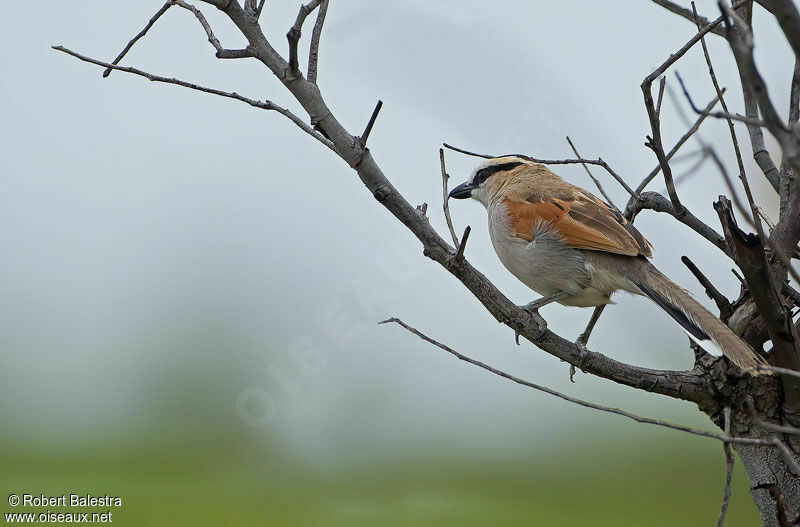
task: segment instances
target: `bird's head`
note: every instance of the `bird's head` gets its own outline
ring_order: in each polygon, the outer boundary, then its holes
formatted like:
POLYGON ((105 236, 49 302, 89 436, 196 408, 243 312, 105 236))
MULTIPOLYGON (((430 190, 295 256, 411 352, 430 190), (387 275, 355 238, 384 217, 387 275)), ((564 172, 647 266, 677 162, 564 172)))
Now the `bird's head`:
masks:
POLYGON ((506 156, 488 159, 475 169, 466 182, 455 187, 449 194, 450 198, 460 199, 473 198, 487 206, 493 197, 503 189, 531 172, 531 168, 538 165, 528 158, 517 155, 506 156))

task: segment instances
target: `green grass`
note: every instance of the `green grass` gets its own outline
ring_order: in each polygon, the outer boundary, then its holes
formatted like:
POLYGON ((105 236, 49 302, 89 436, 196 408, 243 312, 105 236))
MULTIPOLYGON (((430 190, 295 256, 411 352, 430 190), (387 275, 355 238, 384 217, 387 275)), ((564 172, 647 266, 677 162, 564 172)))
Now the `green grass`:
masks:
MULTIPOLYGON (((446 525, 671 526, 715 525, 722 491, 724 462, 719 443, 677 440, 672 443, 634 442, 623 445, 605 442, 582 447, 580 442, 545 462, 491 462, 453 453, 406 455, 394 462, 368 460, 352 470, 327 473, 305 471, 270 450, 250 444, 193 445, 191 441, 161 445, 130 446, 123 449, 83 448, 58 453, 7 444, 0 455, 0 486, 6 493, 82 493, 118 495, 124 500, 121 508, 112 510, 114 525, 230 525, 333 526, 388 525, 446 525)), ((744 473, 737 468, 727 527, 759 525, 757 513, 748 495, 744 473)), ((13 510, 3 501, 2 512, 13 510)))

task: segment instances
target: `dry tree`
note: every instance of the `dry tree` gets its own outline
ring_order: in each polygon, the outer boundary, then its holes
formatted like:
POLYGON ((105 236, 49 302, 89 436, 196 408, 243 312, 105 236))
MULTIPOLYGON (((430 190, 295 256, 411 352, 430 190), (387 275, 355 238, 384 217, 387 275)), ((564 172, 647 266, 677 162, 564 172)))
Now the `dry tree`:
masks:
POLYGON ((524 380, 467 357, 395 318, 388 319, 428 342, 472 364, 520 384, 590 408, 720 441, 726 453, 727 467, 719 525, 724 522, 733 465, 732 447, 738 454, 749 477, 751 493, 765 526, 800 525, 800 359, 797 324, 793 319, 793 308, 800 305, 800 292, 791 285, 798 277, 790 262, 800 254, 800 185, 794 177, 800 170, 800 13, 790 0, 740 0, 730 6, 723 0, 719 4, 720 16, 710 19, 698 15, 695 9, 664 0, 652 1, 696 26, 696 34, 643 80, 641 87, 651 130, 644 144, 656 155, 656 167, 633 189, 605 161, 580 158, 571 159, 535 161, 545 164, 599 165, 627 191, 630 197, 623 213, 631 222, 642 209, 667 214, 704 238, 736 264, 742 284, 739 297, 731 302, 686 256, 683 260, 717 306, 721 320, 756 350, 761 350, 772 375, 748 375, 726 361, 695 348, 695 366, 687 371, 657 370, 626 364, 580 346, 552 332, 542 318, 515 305, 463 257, 470 227, 458 238, 450 220, 447 205, 447 177, 443 155, 441 166, 445 209, 452 245, 432 228, 427 216, 427 205, 413 206, 395 189, 366 146, 381 107, 380 100, 359 136, 345 129, 328 105, 316 82, 319 47, 329 0, 313 0, 302 6, 288 34, 288 60, 283 57, 262 30, 259 20, 265 0, 201 0, 225 14, 249 43, 244 49, 227 49, 219 42, 201 9, 183 0, 168 0, 111 63, 94 59, 58 45, 53 48, 86 62, 103 67, 105 77, 115 70, 244 102, 256 108, 278 112, 330 150, 352 168, 377 201, 409 229, 423 246, 423 253, 458 279, 494 318, 537 347, 585 372, 632 388, 694 403, 721 429, 717 432, 695 429, 580 400, 524 380), (175 6, 187 10, 200 22, 219 59, 255 59, 275 75, 306 112, 305 119, 270 101, 258 100, 118 64, 166 11, 175 6), (707 118, 726 120, 738 169, 739 184, 727 173, 717 151, 703 143, 703 152, 719 168, 731 200, 722 195, 714 204, 721 230, 706 224, 683 205, 677 192, 670 160, 707 118), (691 48, 701 45, 716 96, 705 108, 696 107, 684 87, 684 91, 698 117, 678 142, 668 150, 662 142, 660 112, 667 73, 691 48), (753 57, 752 9, 763 9, 775 17, 796 58, 793 70, 788 116, 782 117, 772 103, 753 57), (779 198, 780 215, 773 225, 754 201, 734 127, 746 126, 756 164, 779 198), (725 38, 736 62, 743 95, 743 115, 732 110, 716 78, 705 39, 725 38), (301 68, 298 47, 305 20, 316 11, 305 75, 301 68), (765 147, 764 128, 781 146, 782 157, 777 164, 765 147), (645 190, 646 185, 661 173, 668 195, 645 190), (744 190, 744 201, 738 196, 737 184, 744 190))

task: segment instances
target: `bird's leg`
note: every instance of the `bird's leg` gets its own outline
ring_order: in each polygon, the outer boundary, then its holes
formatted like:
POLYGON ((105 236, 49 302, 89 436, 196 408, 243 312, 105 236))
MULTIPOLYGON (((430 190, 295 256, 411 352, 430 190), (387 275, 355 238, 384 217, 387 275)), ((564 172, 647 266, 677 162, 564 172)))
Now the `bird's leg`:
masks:
POLYGON ((601 304, 595 307, 588 324, 583 333, 581 333, 575 343, 580 347, 585 348, 592 331, 597 322, 601 315, 607 304, 601 304))
MULTIPOLYGON (((607 304, 601 304, 594 309, 588 324, 584 332, 580 334, 575 343, 582 351, 588 351, 586 345, 593 329, 601 315, 607 304)), ((569 377, 571 382, 574 382, 574 376, 576 369, 574 365, 570 365, 569 377)))
POLYGON ((524 306, 521 306, 523 309, 529 312, 536 312, 540 308, 550 303, 555 302, 564 298, 571 294, 565 291, 561 291, 551 295, 545 296, 535 301, 529 303, 524 306))
MULTIPOLYGON (((551 295, 545 296, 537 300, 520 307, 524 310, 530 313, 538 313, 538 309, 548 304, 569 296, 569 293, 562 291, 551 295)), ((515 340, 517 345, 519 345, 519 333, 515 331, 515 340)))

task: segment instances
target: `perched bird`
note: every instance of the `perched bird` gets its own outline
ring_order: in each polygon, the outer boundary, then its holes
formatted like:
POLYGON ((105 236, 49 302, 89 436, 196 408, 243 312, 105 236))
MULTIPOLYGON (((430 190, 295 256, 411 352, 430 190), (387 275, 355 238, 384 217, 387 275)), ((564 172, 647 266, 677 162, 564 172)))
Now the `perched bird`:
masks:
POLYGON ((678 323, 695 342, 708 352, 717 355, 721 352, 743 370, 756 370, 764 361, 726 325, 655 268, 647 259, 652 257, 652 246, 633 225, 626 220, 619 211, 587 191, 565 181, 544 166, 518 154, 488 159, 474 171, 467 181, 451 190, 449 197, 459 199, 473 198, 486 206, 491 241, 500 260, 508 270, 526 285, 543 296, 525 307, 532 311, 553 301, 568 306, 597 307, 588 326, 577 342, 584 346, 604 306, 612 302, 611 295, 620 290, 649 297, 678 323))

